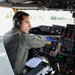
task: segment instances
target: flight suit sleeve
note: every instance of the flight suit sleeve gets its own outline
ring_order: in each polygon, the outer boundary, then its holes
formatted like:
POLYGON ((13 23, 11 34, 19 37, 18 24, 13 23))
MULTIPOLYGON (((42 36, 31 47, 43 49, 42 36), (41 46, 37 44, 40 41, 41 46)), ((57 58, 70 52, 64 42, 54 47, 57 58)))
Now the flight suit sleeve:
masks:
POLYGON ((32 35, 28 33, 26 34, 25 35, 26 44, 30 47, 33 48, 38 48, 42 47, 46 45, 46 41, 45 37, 41 36, 42 35, 36 36, 38 35, 32 35))

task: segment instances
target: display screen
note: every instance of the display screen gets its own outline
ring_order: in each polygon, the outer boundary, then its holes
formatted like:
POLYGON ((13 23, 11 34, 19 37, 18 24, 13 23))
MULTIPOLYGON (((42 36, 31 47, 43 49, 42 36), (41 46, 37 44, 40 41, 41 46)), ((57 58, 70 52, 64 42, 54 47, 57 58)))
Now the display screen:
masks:
POLYGON ((46 37, 46 42, 47 40, 46 44, 51 44, 52 40, 52 37, 46 37))

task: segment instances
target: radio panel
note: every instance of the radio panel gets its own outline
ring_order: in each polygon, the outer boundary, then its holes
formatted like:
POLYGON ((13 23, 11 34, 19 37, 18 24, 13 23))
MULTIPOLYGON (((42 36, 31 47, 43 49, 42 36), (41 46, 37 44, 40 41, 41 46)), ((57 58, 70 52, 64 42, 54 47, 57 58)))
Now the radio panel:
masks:
POLYGON ((61 47, 61 51, 62 53, 75 55, 75 26, 74 25, 70 25, 68 24, 66 28, 65 33, 66 34, 62 35, 63 37, 61 41, 61 45, 62 43, 61 47))

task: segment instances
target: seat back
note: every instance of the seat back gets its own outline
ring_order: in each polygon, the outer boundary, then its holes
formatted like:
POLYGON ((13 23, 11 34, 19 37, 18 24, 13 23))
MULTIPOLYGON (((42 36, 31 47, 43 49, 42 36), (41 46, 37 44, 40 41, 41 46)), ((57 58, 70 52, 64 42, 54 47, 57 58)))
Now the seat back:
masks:
POLYGON ((0 39, 0 75, 14 75, 14 73, 11 65, 9 60, 5 49, 3 43, 2 39, 0 39))

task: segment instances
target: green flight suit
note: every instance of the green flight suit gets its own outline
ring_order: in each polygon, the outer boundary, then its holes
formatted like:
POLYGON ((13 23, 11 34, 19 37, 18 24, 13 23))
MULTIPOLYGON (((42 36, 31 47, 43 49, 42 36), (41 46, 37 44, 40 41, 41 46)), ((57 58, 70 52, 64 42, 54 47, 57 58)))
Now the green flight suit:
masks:
POLYGON ((46 42, 46 39, 44 37, 40 36, 32 35, 28 33, 24 33, 20 32, 17 28, 13 27, 10 31, 5 34, 3 38, 4 45, 9 58, 10 62, 15 73, 16 74, 17 74, 21 73, 23 68, 24 68, 26 61, 28 57, 28 53, 29 49, 34 48, 39 48, 45 46, 46 42))

